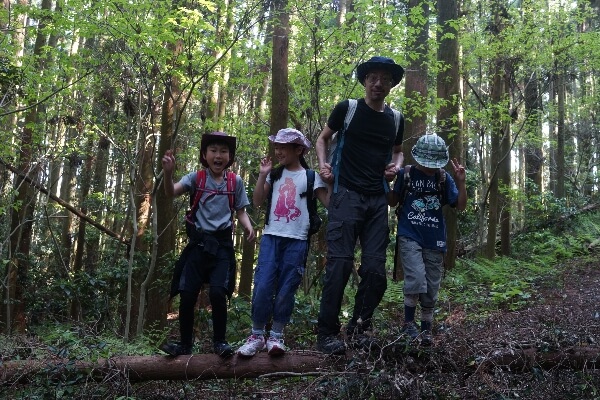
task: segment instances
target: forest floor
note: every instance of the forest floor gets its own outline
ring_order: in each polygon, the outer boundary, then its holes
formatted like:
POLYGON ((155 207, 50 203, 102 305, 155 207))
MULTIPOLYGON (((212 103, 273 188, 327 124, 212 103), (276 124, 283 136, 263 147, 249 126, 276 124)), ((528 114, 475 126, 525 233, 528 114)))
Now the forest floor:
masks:
MULTIPOLYGON (((346 357, 332 361, 342 362, 343 368, 320 374, 302 374, 284 378, 232 379, 185 381, 154 381, 132 384, 123 379, 100 383, 89 381, 75 390, 66 392, 60 384, 47 386, 50 396, 19 396, 29 390, 20 385, 0 389, 0 398, 93 398, 170 400, 175 399, 280 399, 292 400, 343 399, 361 400, 404 399, 600 399, 600 256, 590 253, 585 258, 564 260, 555 267, 557 272, 552 278, 537 281, 532 296, 517 309, 475 310, 452 304, 452 298, 439 306, 445 310, 434 326, 434 346, 425 348, 399 339, 401 315, 376 334, 383 349, 376 347, 370 351, 348 350, 346 357)), ((287 343, 294 350, 314 351, 313 334, 307 342, 294 341, 290 336, 287 343)), ((294 357, 293 351, 284 357, 294 357)))
MULTIPOLYGON (((497 310, 475 320, 464 316, 478 314, 478 310, 464 310, 449 303, 444 305, 449 311, 443 321, 437 321, 434 331, 434 346, 425 348, 399 341, 396 335, 379 335, 385 350, 359 351, 347 351, 345 371, 317 376, 299 376, 283 379, 219 380, 190 383, 174 382, 160 385, 162 390, 152 384, 145 384, 145 388, 131 394, 136 398, 175 399, 179 398, 234 399, 374 399, 600 399, 600 261, 596 255, 592 254, 584 259, 565 260, 556 267, 560 271, 551 279, 537 282, 535 293, 524 306, 515 311, 497 310)), ((386 329, 386 332, 397 332, 402 318, 398 318, 396 329, 386 329)))

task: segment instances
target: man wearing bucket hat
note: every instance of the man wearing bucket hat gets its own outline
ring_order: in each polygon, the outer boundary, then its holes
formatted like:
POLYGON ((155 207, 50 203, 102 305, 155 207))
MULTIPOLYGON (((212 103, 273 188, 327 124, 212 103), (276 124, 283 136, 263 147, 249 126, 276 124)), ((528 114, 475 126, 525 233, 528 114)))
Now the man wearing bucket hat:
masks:
POLYGON ((443 262, 446 249, 446 228, 442 208, 446 204, 460 211, 466 209, 467 197, 465 180, 466 176, 465 168, 454 158, 451 163, 455 178, 442 169, 449 161, 448 150, 443 139, 435 134, 424 134, 417 142, 412 149, 411 153, 418 165, 406 166, 399 171, 393 190, 388 194, 389 206, 397 206, 398 224, 397 237, 399 254, 404 274, 404 307, 405 321, 402 331, 411 341, 420 338, 422 346, 432 345, 432 332, 433 312, 437 299, 443 271, 443 262), (420 330, 415 323, 415 316, 417 304, 421 305, 421 319, 420 330))
POLYGON ((267 353, 272 356, 283 355, 287 349, 283 339, 285 327, 290 321, 294 306, 296 292, 302 280, 308 249, 309 222, 311 196, 318 198, 323 204, 327 204, 327 186, 316 173, 310 170, 303 155, 310 149, 311 144, 301 132, 292 128, 286 128, 278 131, 276 135, 269 136, 279 167, 273 170, 270 158, 266 157, 261 160, 258 179, 253 195, 253 203, 257 208, 267 200, 265 226, 261 240, 257 264, 254 275, 254 285, 252 299, 252 323, 251 334, 237 352, 241 357, 251 357, 266 347, 267 353), (308 171, 314 178, 311 195, 308 180, 308 171), (266 324, 272 320, 270 333, 266 333, 266 324))
POLYGON ((318 320, 317 349, 328 354, 344 354, 346 344, 338 338, 341 327, 339 316, 345 287, 354 267, 355 244, 360 240, 362 253, 361 263, 358 273, 361 279, 355 298, 353 314, 346 326, 346 333, 354 345, 365 346, 365 336, 369 337, 372 329, 371 319, 386 290, 387 284, 385 267, 387 246, 389 242, 388 209, 386 198, 389 183, 395 176, 402 163, 403 117, 384 103, 392 88, 398 85, 404 74, 404 69, 390 58, 377 56, 357 66, 357 79, 365 87, 365 97, 357 100, 353 116, 347 127, 345 122, 351 103, 349 99, 336 104, 316 143, 321 178, 334 186, 328 209, 328 223, 326 236, 328 245, 326 270, 318 320), (343 139, 338 139, 336 162, 331 165, 327 160, 327 149, 335 132, 343 139))
POLYGON ((210 284, 209 295, 212 311, 214 352, 225 358, 234 354, 226 339, 227 311, 227 296, 231 297, 236 264, 232 236, 234 212, 244 229, 248 241, 254 241, 254 230, 245 209, 249 203, 242 179, 237 175, 226 170, 234 163, 236 138, 220 131, 202 135, 200 160, 205 170, 190 172, 177 183, 173 182, 173 172, 175 168, 175 160, 172 150, 168 150, 162 158, 165 193, 169 198, 187 193, 192 194, 193 209, 186 217, 187 230, 189 241, 176 264, 171 289, 171 297, 180 294, 179 319, 181 341, 165 343, 160 349, 173 356, 192 354, 193 344, 194 309, 200 289, 206 284, 210 284))

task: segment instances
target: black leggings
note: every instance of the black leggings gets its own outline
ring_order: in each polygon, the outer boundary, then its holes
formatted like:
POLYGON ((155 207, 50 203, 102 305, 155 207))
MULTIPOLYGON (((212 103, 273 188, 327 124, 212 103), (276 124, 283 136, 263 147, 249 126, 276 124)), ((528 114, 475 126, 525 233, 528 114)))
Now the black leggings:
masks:
MULTIPOLYGON (((221 287, 215 287, 211 286, 209 292, 209 297, 212 309, 213 333, 213 342, 219 342, 225 341, 227 318, 227 292, 225 288, 221 287)), ((198 297, 199 291, 180 291, 180 297, 179 316, 181 343, 185 345, 193 346, 194 309, 198 297)))

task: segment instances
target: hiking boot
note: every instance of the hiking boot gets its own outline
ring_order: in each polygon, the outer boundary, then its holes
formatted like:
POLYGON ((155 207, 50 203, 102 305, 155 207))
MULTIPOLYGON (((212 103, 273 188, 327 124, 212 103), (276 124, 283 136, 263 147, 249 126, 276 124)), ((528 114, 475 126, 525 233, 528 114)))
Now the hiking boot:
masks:
POLYGON ((421 321, 421 346, 430 346, 433 344, 432 331, 432 322, 430 321, 421 321))
POLYGON ((192 345, 184 345, 178 342, 169 342, 160 346, 160 349, 166 353, 171 356, 188 355, 192 354, 192 345))
POLYGON ((431 346, 433 343, 433 339, 432 334, 430 330, 425 330, 421 332, 421 346, 431 346))
POLYGON ((317 339, 317 349, 323 353, 328 354, 341 355, 345 354, 345 350, 346 350, 344 342, 338 339, 333 335, 328 336, 324 336, 317 339))
POLYGON ((400 331, 402 335, 408 336, 411 340, 416 340, 420 333, 414 321, 410 321, 405 323, 400 331))
POLYGON ((214 342, 213 349, 214 349, 214 353, 224 358, 232 356, 234 352, 230 345, 225 341, 216 341, 218 342, 214 342))
POLYGON ((251 334, 246 340, 245 344, 240 347, 237 351, 237 354, 243 357, 252 357, 258 352, 265 348, 265 338, 261 335, 257 335, 251 334))
POLYGON ((370 333, 364 332, 366 333, 352 335, 349 339, 350 345, 355 349, 361 349, 367 351, 374 349, 380 346, 376 338, 370 333))
POLYGON ((270 335, 266 342, 267 351, 269 356, 279 356, 284 354, 287 350, 287 349, 282 338, 278 338, 271 336, 270 335))

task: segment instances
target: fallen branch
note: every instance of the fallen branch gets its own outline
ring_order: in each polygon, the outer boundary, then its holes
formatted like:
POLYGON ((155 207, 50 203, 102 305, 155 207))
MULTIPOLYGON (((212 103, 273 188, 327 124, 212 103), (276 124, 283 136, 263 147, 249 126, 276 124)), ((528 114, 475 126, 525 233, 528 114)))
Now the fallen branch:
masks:
POLYGON ((52 194, 40 184, 32 180, 32 179, 20 172, 15 167, 1 159, 0 160, 0 164, 4 165, 9 170, 24 180, 30 185, 46 195, 58 204, 81 219, 84 220, 101 231, 116 239, 123 244, 129 245, 129 240, 122 237, 81 212, 71 205, 60 198, 52 194))

